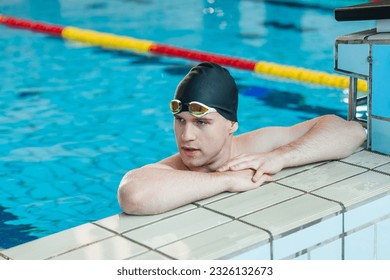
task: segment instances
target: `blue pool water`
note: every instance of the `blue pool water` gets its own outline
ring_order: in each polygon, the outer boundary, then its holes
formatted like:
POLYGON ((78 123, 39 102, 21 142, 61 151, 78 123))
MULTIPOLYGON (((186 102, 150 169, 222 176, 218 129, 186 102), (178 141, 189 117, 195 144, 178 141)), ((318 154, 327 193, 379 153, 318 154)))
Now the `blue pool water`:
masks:
MULTIPOLYGON (((172 118, 168 111, 168 105, 177 84, 195 62, 172 58, 140 55, 127 52, 105 50, 28 31, 0 26, 0 186, 0 248, 7 248, 84 223, 96 220, 120 212, 115 195, 119 182, 126 171, 161 159, 174 153, 176 149, 172 126, 172 118)), ((334 21, 333 8, 361 3, 366 1, 298 1, 280 0, 202 1, 114 0, 110 1, 96 0, 77 1, 73 0, 6 0, 0 2, 0 14, 66 26, 72 26, 134 37, 185 48, 216 53, 258 61, 263 60, 333 73, 333 42, 337 36, 372 27, 371 22, 341 23, 334 21)), ((290 82, 262 76, 248 71, 229 68, 240 89, 239 119, 240 123, 239 133, 270 125, 290 125, 326 113, 332 113, 345 117, 347 109, 343 90, 290 82)))

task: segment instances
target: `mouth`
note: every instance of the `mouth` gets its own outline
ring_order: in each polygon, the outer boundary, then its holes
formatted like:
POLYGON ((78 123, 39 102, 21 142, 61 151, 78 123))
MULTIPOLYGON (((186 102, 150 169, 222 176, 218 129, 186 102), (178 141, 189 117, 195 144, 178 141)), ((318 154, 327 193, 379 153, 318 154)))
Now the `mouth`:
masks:
POLYGON ((198 152, 201 150, 196 148, 184 146, 181 148, 185 155, 189 156, 193 156, 198 152))

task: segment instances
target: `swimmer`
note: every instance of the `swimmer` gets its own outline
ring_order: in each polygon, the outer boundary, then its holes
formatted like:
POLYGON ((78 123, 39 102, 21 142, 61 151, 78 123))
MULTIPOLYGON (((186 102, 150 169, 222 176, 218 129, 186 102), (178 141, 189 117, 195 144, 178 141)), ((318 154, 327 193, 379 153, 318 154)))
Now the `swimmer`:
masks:
POLYGON ((354 152, 366 139, 365 130, 359 123, 345 120, 334 115, 325 115, 288 127, 266 127, 239 135, 234 135, 238 128, 237 112, 238 102, 238 90, 234 79, 226 69, 214 63, 204 62, 192 68, 179 84, 170 105, 171 112, 174 118, 174 128, 178 153, 160 161, 127 172, 120 183, 118 191, 118 199, 120 206, 125 213, 136 215, 147 215, 160 213, 225 192, 243 192, 257 188, 266 182, 272 181, 272 175, 285 168, 299 166, 316 162, 344 158, 354 152))

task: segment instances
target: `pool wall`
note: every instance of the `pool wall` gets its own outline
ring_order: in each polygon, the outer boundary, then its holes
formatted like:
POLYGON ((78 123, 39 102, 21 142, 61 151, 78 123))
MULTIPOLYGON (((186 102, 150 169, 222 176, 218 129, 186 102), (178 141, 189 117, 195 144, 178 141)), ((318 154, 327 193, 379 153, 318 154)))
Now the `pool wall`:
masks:
POLYGON ((2 251, 0 256, 5 259, 213 259, 264 259, 355 260, 390 259, 390 157, 365 150, 360 150, 346 159, 320 163, 284 170, 276 175, 276 180, 255 190, 242 193, 224 193, 159 215, 145 216, 132 216, 121 213, 73 228, 2 251))

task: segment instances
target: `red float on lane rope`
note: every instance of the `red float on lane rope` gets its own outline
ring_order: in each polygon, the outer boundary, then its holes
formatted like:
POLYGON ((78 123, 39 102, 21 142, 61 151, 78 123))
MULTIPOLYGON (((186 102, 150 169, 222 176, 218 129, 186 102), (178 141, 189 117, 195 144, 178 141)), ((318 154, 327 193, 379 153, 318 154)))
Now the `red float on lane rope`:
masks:
POLYGON ((61 36, 62 31, 63 27, 60 26, 47 24, 38 22, 34 22, 32 21, 19 19, 11 17, 2 16, 1 18, 1 22, 6 25, 13 27, 27 29, 38 32, 50 34, 50 35, 61 36))
POLYGON ((203 61, 211 61, 223 65, 227 66, 231 66, 237 68, 249 70, 254 70, 256 62, 248 60, 241 59, 225 56, 196 51, 179 48, 171 46, 154 44, 149 51, 156 54, 160 54, 170 56, 183 58, 192 60, 203 61))

